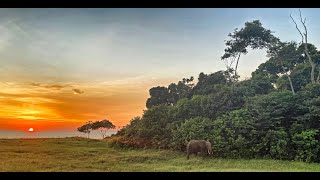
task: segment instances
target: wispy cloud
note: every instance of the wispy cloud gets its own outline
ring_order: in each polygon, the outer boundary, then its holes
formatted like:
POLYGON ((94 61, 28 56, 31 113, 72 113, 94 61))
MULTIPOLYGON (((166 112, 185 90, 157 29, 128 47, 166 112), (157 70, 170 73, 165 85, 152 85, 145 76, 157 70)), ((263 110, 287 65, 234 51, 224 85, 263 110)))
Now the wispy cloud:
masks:
POLYGON ((30 83, 31 86, 41 87, 54 90, 60 90, 67 87, 72 87, 72 85, 66 84, 68 85, 64 85, 58 84, 48 85, 37 83, 30 83))
POLYGON ((70 85, 60 85, 57 84, 53 85, 49 85, 43 86, 46 88, 55 90, 59 90, 66 87, 70 87, 70 85))
POLYGON ((82 91, 79 89, 73 89, 74 94, 81 94, 85 92, 83 91, 82 91))
POLYGON ((0 41, 0 50, 4 50, 10 43, 10 40, 14 38, 15 36, 14 37, 14 32, 11 31, 9 27, 10 24, 14 23, 14 21, 16 20, 10 19, 5 22, 1 22, 0 25, 0 34, 1 32, 0 41))
POLYGON ((39 83, 30 83, 30 85, 35 86, 39 86, 40 88, 41 84, 39 83))

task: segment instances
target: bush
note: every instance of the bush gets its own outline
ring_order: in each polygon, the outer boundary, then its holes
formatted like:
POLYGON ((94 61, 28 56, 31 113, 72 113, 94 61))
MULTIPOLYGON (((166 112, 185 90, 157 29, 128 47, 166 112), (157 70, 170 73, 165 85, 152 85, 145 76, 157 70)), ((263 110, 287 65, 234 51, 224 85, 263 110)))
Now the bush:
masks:
POLYGON ((249 113, 246 109, 239 109, 241 110, 236 110, 229 113, 215 120, 213 124, 214 126, 213 136, 211 136, 213 143, 213 148, 214 152, 221 156, 228 157, 250 157, 251 155, 250 149, 251 145, 251 141, 254 131, 253 123, 253 119, 249 113))
POLYGON ((293 142, 295 149, 295 154, 296 152, 295 159, 298 160, 304 161, 306 162, 319 161, 318 157, 320 146, 320 142, 315 138, 320 135, 318 130, 305 130, 307 131, 303 131, 300 133, 294 134, 292 140, 293 138, 293 142))
POLYGON ((258 154, 259 156, 268 158, 281 159, 287 159, 288 157, 288 150, 289 138, 287 133, 282 129, 278 130, 269 130, 267 133, 265 137, 263 137, 261 143, 260 143, 255 146, 252 147, 257 150, 262 154, 258 154))
POLYGON ((181 124, 176 126, 176 128, 172 129, 172 137, 171 146, 172 148, 181 150, 186 147, 187 142, 193 139, 198 139, 211 140, 212 138, 213 122, 211 119, 202 117, 194 117, 196 118, 191 118, 186 120, 182 123, 181 124))

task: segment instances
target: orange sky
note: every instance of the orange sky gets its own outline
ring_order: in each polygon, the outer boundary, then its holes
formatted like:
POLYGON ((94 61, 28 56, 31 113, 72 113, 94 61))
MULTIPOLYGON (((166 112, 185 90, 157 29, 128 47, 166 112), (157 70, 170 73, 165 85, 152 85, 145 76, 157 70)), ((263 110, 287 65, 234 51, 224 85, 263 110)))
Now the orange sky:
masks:
MULTIPOLYGON (((72 85, 71 83, 67 84, 42 84, 41 82, 23 83, 0 83, 0 129, 26 130, 31 127, 37 130, 72 129, 75 129, 89 120, 93 121, 97 120, 108 119, 117 126, 123 126, 127 124, 132 117, 136 116, 140 116, 145 108, 145 103, 148 96, 148 91, 150 87, 161 84, 161 80, 152 81, 132 82, 113 82, 114 84, 106 82, 72 85), (76 93, 74 89, 77 89, 76 93)), ((163 85, 169 84, 172 80, 162 80, 163 85)))

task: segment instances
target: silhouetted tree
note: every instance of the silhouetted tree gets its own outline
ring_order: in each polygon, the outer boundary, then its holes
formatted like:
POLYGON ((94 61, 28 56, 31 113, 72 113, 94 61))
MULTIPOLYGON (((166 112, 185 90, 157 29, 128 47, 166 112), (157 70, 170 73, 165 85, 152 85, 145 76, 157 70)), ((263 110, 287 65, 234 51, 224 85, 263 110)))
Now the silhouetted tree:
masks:
POLYGON ((77 127, 77 131, 84 133, 87 133, 88 135, 88 139, 90 134, 90 133, 92 129, 92 123, 94 122, 90 121, 88 122, 82 126, 78 128, 77 127))
POLYGON ((97 122, 92 123, 92 130, 99 130, 99 132, 102 136, 103 140, 106 134, 107 130, 112 129, 114 129, 116 126, 111 123, 113 122, 109 122, 111 121, 104 119, 106 120, 99 121, 95 121, 97 122))
POLYGON ((150 98, 147 99, 146 106, 147 108, 151 108, 152 106, 163 105, 171 105, 171 106, 177 102, 180 99, 188 97, 192 95, 191 92, 194 85, 193 83, 192 83, 194 79, 192 76, 189 78, 184 78, 176 84, 177 83, 171 83, 168 87, 159 87, 161 86, 154 87, 149 90, 150 98))

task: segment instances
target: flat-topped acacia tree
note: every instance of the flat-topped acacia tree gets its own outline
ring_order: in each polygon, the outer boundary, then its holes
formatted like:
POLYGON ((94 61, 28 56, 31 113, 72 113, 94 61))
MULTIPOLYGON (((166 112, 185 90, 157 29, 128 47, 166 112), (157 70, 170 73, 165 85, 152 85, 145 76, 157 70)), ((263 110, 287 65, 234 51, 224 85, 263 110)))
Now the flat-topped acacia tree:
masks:
POLYGON ((88 139, 90 134, 90 133, 92 129, 92 125, 93 123, 94 122, 90 121, 85 124, 77 128, 77 131, 84 133, 87 133, 88 135, 88 139))
POLYGON ((95 122, 89 121, 85 124, 78 128, 76 129, 80 132, 89 134, 88 135, 88 139, 89 138, 90 132, 93 130, 98 130, 99 132, 102 136, 102 138, 104 138, 106 134, 107 130, 112 129, 114 129, 116 126, 111 123, 110 121, 105 119, 106 120, 96 121, 95 122))
POLYGON ((103 140, 106 134, 107 130, 112 129, 114 129, 116 126, 111 123, 113 122, 109 122, 111 121, 104 119, 106 120, 98 121, 94 122, 92 125, 92 130, 98 130, 101 135, 102 135, 102 138, 103 140))

